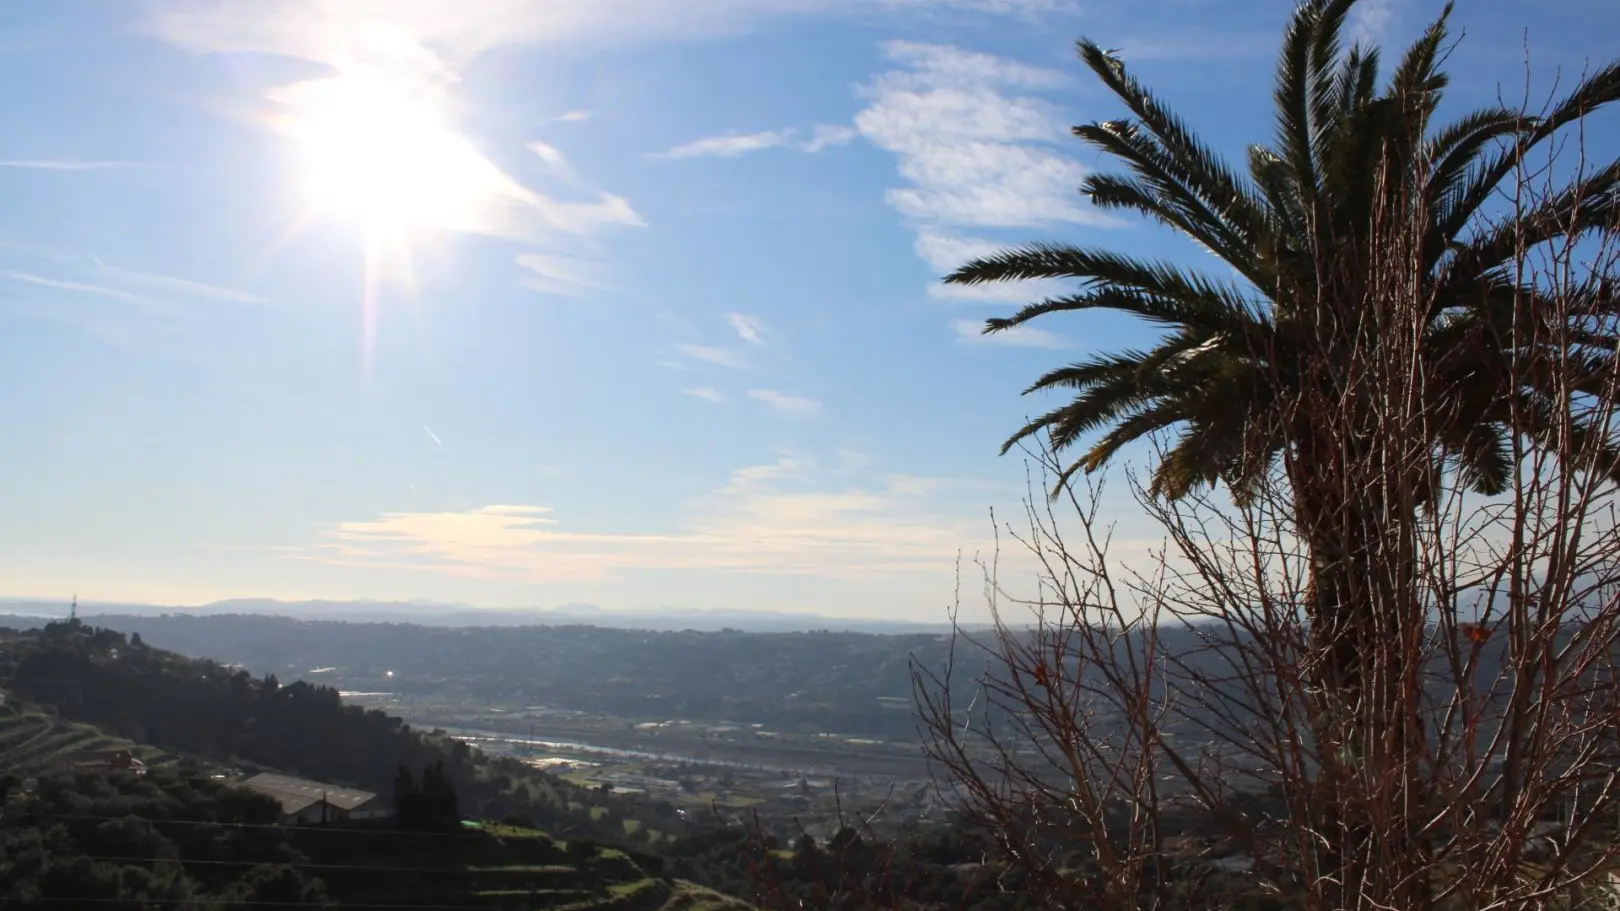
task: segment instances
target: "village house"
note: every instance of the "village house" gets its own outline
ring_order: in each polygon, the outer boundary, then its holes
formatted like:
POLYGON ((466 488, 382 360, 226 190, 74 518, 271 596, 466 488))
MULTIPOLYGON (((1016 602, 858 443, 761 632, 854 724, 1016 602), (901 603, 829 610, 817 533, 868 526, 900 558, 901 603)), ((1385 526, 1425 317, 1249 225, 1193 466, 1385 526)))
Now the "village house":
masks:
POLYGON ((97 751, 79 751, 62 754, 55 759, 55 764, 58 771, 71 773, 84 772, 122 773, 144 776, 146 769, 145 764, 128 750, 101 750, 97 751))
POLYGON ((244 787, 277 800, 281 808, 280 821, 285 824, 313 824, 383 818, 393 815, 393 809, 375 793, 346 788, 275 773, 261 773, 242 781, 244 787))

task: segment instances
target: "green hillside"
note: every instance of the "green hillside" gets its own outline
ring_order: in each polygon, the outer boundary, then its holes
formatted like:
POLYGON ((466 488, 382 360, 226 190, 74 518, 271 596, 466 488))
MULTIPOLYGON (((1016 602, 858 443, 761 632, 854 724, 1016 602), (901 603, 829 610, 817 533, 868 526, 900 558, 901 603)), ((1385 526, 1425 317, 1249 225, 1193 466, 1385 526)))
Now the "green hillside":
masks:
POLYGON ((662 877, 663 859, 618 844, 646 806, 565 782, 515 761, 492 758, 437 732, 415 731, 395 717, 344 705, 335 690, 249 677, 245 672, 148 648, 136 638, 70 621, 32 632, 0 631, 0 797, 0 904, 10 910, 71 907, 206 908, 302 907, 570 909, 574 911, 734 911, 748 907, 715 892, 662 877), (432 767, 448 781, 457 815, 432 821, 375 820, 328 826, 280 826, 278 804, 235 784, 236 772, 272 769, 389 795, 398 774, 432 767), (62 771, 58 758, 86 750, 126 750, 147 764, 146 774, 62 771), (568 832, 566 842, 542 830, 568 832))

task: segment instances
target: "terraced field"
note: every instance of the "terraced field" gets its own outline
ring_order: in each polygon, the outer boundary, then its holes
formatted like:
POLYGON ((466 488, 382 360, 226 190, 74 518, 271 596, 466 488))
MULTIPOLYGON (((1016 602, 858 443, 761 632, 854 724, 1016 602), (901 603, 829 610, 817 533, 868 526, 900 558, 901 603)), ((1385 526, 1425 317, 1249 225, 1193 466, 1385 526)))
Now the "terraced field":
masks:
POLYGON ((360 895, 368 903, 410 902, 425 894, 453 896, 456 904, 466 908, 553 909, 560 911, 747 911, 748 906, 690 884, 675 882, 652 875, 622 850, 585 844, 570 845, 537 830, 488 823, 468 824, 464 838, 351 828, 297 830, 293 841, 303 852, 319 860, 321 877, 339 904, 360 895), (370 872, 385 864, 411 869, 381 878, 370 872))
POLYGON ((149 767, 157 767, 177 761, 177 757, 156 748, 134 743, 128 740, 107 735, 89 725, 68 722, 44 713, 0 709, 0 773, 31 774, 49 770, 60 755, 82 751, 127 749, 149 767))

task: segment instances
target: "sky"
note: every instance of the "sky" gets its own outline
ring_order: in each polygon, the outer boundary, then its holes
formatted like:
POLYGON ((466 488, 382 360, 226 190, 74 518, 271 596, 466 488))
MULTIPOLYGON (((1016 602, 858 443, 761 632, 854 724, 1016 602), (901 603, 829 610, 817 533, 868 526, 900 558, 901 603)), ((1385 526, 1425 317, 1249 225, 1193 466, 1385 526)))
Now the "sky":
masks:
MULTIPOLYGON (((996 552, 992 515, 1016 516, 1027 490, 1025 461, 996 450, 1027 414, 1050 407, 1019 392, 1046 368, 1152 338, 1151 330, 1106 316, 1077 317, 984 338, 981 324, 1049 288, 946 289, 938 278, 966 260, 1008 244, 1051 239, 1208 266, 1205 255, 1152 227, 1092 211, 1075 189, 1103 161, 1068 135, 1068 126, 1121 115, 1072 55, 1081 35, 1111 48, 1226 155, 1270 138, 1270 75, 1289 4, 1275 0, 67 0, 0 7, 0 596, 192 605, 228 598, 430 600, 484 607, 731 608, 938 621, 953 602, 960 557, 966 593, 980 591, 971 558, 996 552)), ((1464 38, 1451 57, 1453 110, 1521 96, 1527 54, 1538 91, 1609 54, 1610 0, 1473 0, 1456 13, 1464 38)), ((1362 0, 1351 26, 1359 39, 1403 44, 1439 11, 1429 0, 1362 0)), ((1116 477, 1103 501, 1121 560, 1145 559, 1159 537, 1116 477)), ((963 616, 983 616, 982 598, 963 595, 963 616)))

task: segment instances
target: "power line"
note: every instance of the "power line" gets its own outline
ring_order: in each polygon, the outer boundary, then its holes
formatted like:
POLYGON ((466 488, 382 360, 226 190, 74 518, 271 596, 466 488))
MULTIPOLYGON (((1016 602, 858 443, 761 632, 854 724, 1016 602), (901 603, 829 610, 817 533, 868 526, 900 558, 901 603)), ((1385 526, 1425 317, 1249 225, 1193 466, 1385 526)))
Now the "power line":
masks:
POLYGON ((218 866, 284 866, 302 870, 326 870, 383 873, 423 873, 446 874, 513 873, 527 872, 536 875, 560 875, 566 872, 578 872, 576 868, 568 865, 511 865, 507 867, 447 867, 437 868, 320 863, 285 860, 221 860, 189 859, 174 857, 133 857, 86 855, 74 855, 73 858, 107 863, 140 864, 174 863, 183 866, 201 865, 218 866))
POLYGON ((31 903, 69 903, 73 905, 100 904, 118 904, 127 906, 133 902, 139 901, 158 906, 212 905, 293 908, 321 908, 342 911, 349 909, 369 909, 375 911, 382 909, 414 909, 418 911, 465 911, 469 906, 465 904, 409 903, 361 903, 334 900, 318 901, 283 901, 235 899, 224 896, 182 898, 104 898, 42 897, 26 899, 31 903))
MULTIPOLYGON (((44 814, 21 811, 17 818, 93 821, 134 821, 160 825, 212 826, 242 829, 270 829, 291 832, 317 832, 337 834, 429 838, 476 839, 480 833, 498 839, 502 836, 481 826, 475 831, 455 832, 416 831, 387 828, 370 829, 364 828, 243 823, 204 820, 158 819, 131 814, 120 816, 80 814, 44 814)), ((549 839, 550 835, 540 832, 539 837, 549 839)))

